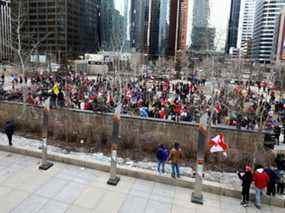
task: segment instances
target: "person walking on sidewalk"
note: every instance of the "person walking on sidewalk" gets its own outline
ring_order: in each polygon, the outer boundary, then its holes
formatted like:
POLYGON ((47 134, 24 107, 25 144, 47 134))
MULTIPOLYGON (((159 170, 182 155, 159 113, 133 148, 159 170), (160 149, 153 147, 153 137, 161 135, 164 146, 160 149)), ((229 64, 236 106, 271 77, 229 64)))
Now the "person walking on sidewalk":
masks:
POLYGON ((174 178, 180 178, 180 173, 179 164, 181 163, 182 157, 182 150, 179 143, 175 143, 174 146, 170 152, 170 154, 168 160, 170 161, 172 170, 171 176, 174 178))
POLYGON ((9 142, 9 146, 10 146, 14 145, 12 143, 12 138, 15 131, 15 125, 13 121, 8 121, 5 123, 4 130, 4 131, 7 136, 9 142))
POLYGON ((255 200, 255 204, 256 208, 261 209, 261 200, 262 194, 265 188, 266 188, 269 181, 269 177, 264 170, 262 166, 258 166, 260 167, 257 167, 256 171, 253 176, 253 180, 255 184, 256 194, 255 200))
POLYGON ((164 174, 165 172, 165 164, 168 158, 169 152, 165 145, 163 144, 161 144, 158 149, 156 155, 158 161, 158 165, 157 170, 159 175, 164 174))
POLYGON ((247 165, 246 167, 245 165, 245 169, 244 173, 238 172, 238 175, 239 177, 242 181, 242 200, 241 205, 244 205, 242 206, 247 207, 249 202, 250 191, 250 187, 253 179, 253 176, 251 167, 247 165))

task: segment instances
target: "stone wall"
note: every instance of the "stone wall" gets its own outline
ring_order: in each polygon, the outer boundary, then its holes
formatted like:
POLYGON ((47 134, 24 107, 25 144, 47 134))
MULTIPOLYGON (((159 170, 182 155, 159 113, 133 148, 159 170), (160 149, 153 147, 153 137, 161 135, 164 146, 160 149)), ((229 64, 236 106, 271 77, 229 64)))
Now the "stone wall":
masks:
MULTIPOLYGON (((119 151, 120 155, 134 159, 154 158, 156 149, 159 143, 163 143, 171 147, 174 142, 179 142, 182 146, 184 151, 185 159, 194 161, 196 150, 197 129, 195 125, 187 123, 179 123, 168 121, 162 121, 155 119, 144 119, 136 117, 123 116, 121 122, 121 129, 119 151)), ((110 149, 112 126, 112 115, 89 112, 84 112, 76 110, 60 109, 49 112, 49 142, 53 144, 67 149, 84 151, 91 152, 108 152, 110 149)), ((224 129, 212 128, 211 133, 212 136, 222 132, 225 136, 225 141, 230 147, 227 158, 223 160, 224 164, 235 168, 240 166, 246 162, 252 162, 254 156, 263 163, 266 158, 265 153, 262 151, 264 135, 262 133, 246 131, 239 131, 232 129, 224 129)), ((5 121, 12 118, 16 120, 17 127, 17 131, 25 135, 41 136, 42 109, 37 107, 28 107, 25 113, 23 113, 23 105, 15 103, 0 102, 0 124, 2 127, 5 121)), ((221 155, 214 155, 207 152, 206 156, 206 160, 213 163, 214 166, 217 161, 221 160, 221 155)))

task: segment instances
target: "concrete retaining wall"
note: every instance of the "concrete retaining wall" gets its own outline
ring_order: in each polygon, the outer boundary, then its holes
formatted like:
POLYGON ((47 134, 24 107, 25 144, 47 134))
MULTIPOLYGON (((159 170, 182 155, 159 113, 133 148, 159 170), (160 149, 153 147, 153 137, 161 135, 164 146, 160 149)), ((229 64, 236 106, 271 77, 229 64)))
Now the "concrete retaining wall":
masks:
MULTIPOLYGON (((119 148, 119 152, 125 157, 136 159, 142 159, 147 156, 152 158, 159 143, 163 143, 171 147, 174 142, 179 142, 182 146, 186 160, 195 159, 197 132, 197 126, 187 123, 179 123, 154 119, 144 119, 136 117, 123 116, 121 123, 121 136, 119 148)), ((52 110, 49 114, 49 137, 50 141, 56 141, 56 145, 67 148, 71 147, 75 149, 79 147, 89 152, 97 152, 109 150, 111 141, 112 121, 112 114, 104 114, 65 109, 52 110), (84 139, 84 144, 79 143, 84 139)), ((254 154, 257 158, 257 162, 265 163, 267 157, 262 150, 264 140, 264 136, 262 133, 246 131, 239 131, 231 129, 226 129, 212 128, 211 136, 221 132, 224 133, 226 142, 229 146, 228 158, 223 160, 224 164, 230 167, 234 164, 235 169, 247 162, 252 162, 254 154)), ((2 126, 7 119, 15 118, 17 126, 17 131, 23 132, 27 134, 32 134, 39 137, 41 136, 42 109, 37 107, 28 107, 24 114, 22 104, 6 102, 0 102, 0 125, 2 126)), ((206 160, 215 162, 214 155, 206 154, 206 160)))

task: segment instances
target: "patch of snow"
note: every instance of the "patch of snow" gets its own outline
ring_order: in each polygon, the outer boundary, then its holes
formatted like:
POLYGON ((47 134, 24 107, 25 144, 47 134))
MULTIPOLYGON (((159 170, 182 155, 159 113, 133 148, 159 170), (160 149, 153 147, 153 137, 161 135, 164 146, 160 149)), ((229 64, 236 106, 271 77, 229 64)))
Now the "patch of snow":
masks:
MULTIPOLYGON (((94 160, 99 163, 104 164, 110 164, 112 158, 106 156, 102 153, 87 153, 68 151, 69 150, 59 148, 54 146, 48 145, 48 152, 60 153, 61 154, 77 156, 83 159, 90 159, 94 160)), ((224 173, 212 171, 205 171, 204 175, 204 179, 210 181, 226 184, 230 185, 236 188, 240 188, 240 181, 235 173, 224 173)), ((134 168, 137 168, 149 170, 156 172, 157 170, 157 162, 151 162, 146 159, 142 161, 133 161, 127 158, 126 159, 118 157, 118 164, 134 168)), ((18 136, 13 136, 13 142, 14 146, 25 149, 30 148, 38 150, 42 145, 42 141, 38 140, 30 139, 18 136)), ((181 167, 180 172, 182 176, 193 177, 193 172, 192 168, 188 167, 181 167)), ((6 135, 0 132, 0 145, 8 145, 8 141, 6 135)), ((171 165, 167 163, 165 166, 165 171, 167 175, 171 175, 171 165)))

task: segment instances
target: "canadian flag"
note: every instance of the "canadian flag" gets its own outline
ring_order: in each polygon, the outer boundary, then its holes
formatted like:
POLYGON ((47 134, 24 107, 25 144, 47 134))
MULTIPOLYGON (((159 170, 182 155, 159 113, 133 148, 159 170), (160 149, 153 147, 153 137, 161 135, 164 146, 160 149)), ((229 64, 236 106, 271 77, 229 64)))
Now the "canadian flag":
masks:
POLYGON ((228 146, 229 145, 225 144, 224 139, 224 134, 220 134, 210 139, 209 143, 210 151, 211 153, 222 152, 225 156, 227 155, 226 152, 228 150, 228 146))

